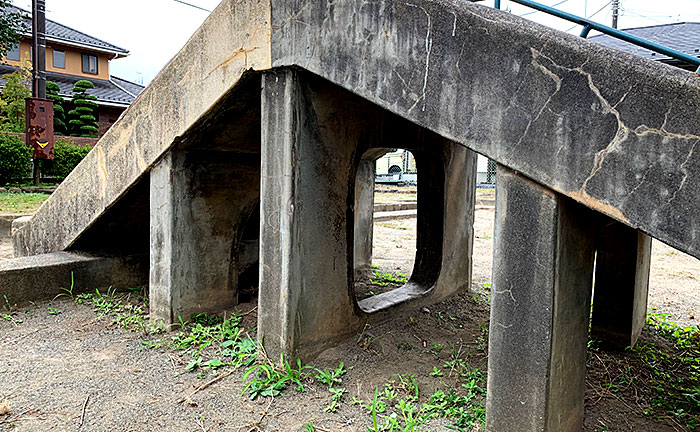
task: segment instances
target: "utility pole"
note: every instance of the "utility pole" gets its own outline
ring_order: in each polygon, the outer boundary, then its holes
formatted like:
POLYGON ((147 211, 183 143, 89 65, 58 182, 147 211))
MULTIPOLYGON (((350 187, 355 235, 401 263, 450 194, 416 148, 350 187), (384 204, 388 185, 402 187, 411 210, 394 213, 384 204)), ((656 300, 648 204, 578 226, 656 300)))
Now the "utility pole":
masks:
POLYGON ((33 164, 33 178, 35 186, 39 184, 40 176, 40 159, 53 159, 53 102, 46 100, 46 72, 45 68, 46 56, 45 0, 32 0, 32 61, 33 65, 32 98, 26 99, 26 142, 34 149, 33 164))
POLYGON ((612 0, 612 27, 616 29, 618 28, 618 20, 620 4, 620 0, 612 0))

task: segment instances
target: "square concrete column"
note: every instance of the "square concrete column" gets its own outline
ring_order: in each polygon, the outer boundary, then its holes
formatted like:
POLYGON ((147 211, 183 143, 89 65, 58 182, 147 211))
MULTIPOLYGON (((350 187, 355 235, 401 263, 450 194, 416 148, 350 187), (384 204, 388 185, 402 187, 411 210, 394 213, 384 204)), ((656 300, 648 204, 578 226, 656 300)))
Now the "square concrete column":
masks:
POLYGON ((300 74, 292 69, 265 74, 262 79, 261 150, 262 154, 260 274, 258 332, 269 355, 277 359, 284 352, 289 359, 314 355, 340 338, 358 330, 360 325, 352 295, 352 258, 348 244, 354 238, 348 235, 348 220, 352 221, 348 198, 354 186, 348 182, 354 169, 353 157, 361 127, 352 123, 352 105, 348 105, 343 119, 328 107, 330 102, 324 95, 311 90, 312 83, 301 79, 300 74))
POLYGON ((372 159, 366 159, 362 158, 359 163, 356 176, 355 185, 354 234, 354 270, 365 269, 371 267, 372 257, 373 235, 374 209, 375 167, 376 161, 372 159))
POLYGON ((594 257, 593 214, 584 207, 504 167, 499 166, 497 176, 496 213, 487 392, 487 429, 491 432, 580 432, 583 424, 586 352, 594 257))
POLYGON ((150 172, 150 266, 149 287, 151 316, 169 323, 177 322, 179 316, 188 321, 192 313, 217 312, 238 304, 238 274, 251 264, 245 261, 246 252, 241 250, 241 238, 248 222, 258 227, 257 209, 259 196, 259 159, 255 157, 243 157, 232 152, 199 152, 170 151, 150 172), (250 215, 254 215, 254 221, 249 221, 250 215))
POLYGON ((591 334, 593 338, 600 340, 604 347, 622 350, 635 344, 645 323, 646 318, 651 252, 651 237, 621 223, 605 217, 598 234, 591 334))

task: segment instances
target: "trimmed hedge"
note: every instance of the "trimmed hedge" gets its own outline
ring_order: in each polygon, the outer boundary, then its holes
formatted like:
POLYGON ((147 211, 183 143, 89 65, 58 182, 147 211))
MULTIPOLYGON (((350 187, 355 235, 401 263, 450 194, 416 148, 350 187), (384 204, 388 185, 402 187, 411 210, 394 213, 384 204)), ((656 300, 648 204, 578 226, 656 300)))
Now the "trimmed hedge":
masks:
POLYGON ((0 185, 5 185, 12 182, 18 182, 30 174, 31 170, 32 156, 32 151, 19 137, 11 135, 0 134, 0 185))
POLYGON ((55 144, 54 153, 54 160, 42 160, 42 175, 53 176, 59 178, 65 178, 90 151, 92 147, 76 145, 73 140, 62 138, 58 138, 55 144))

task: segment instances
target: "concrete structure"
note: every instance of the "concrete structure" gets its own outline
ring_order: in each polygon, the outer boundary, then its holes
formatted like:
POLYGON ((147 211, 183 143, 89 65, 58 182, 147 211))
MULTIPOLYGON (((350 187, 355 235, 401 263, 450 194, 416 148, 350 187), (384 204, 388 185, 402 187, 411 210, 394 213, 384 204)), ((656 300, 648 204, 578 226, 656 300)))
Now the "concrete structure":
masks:
MULTIPOLYGON (((395 308, 423 304, 443 297, 469 282, 473 157, 466 150, 478 152, 500 163, 491 331, 489 349, 488 428, 492 432, 581 430, 585 343, 596 237, 609 218, 700 258, 700 152, 695 151, 700 138, 700 83, 694 74, 623 53, 482 6, 450 0, 305 2, 274 0, 225 0, 31 220, 14 232, 15 252, 19 256, 69 250, 123 256, 151 252, 150 280, 154 314, 169 320, 182 313, 220 308, 235 303, 242 272, 254 266, 254 238, 248 229, 257 197, 252 185, 260 172, 259 330, 270 355, 310 356, 369 321, 389 318, 395 308), (352 296, 354 254, 357 174, 366 152, 399 141, 414 153, 419 166, 418 253, 412 279, 404 288, 358 302, 352 296)), ((628 281, 645 260, 644 236, 626 245, 628 281)), ((616 327, 634 329, 642 288, 615 298, 636 304, 616 327)))

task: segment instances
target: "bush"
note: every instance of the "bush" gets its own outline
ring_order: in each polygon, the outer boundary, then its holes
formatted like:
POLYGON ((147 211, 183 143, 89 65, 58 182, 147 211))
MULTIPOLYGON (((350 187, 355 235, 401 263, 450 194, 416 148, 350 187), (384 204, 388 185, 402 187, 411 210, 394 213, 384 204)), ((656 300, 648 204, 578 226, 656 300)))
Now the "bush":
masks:
POLYGON ((92 147, 76 145, 72 140, 64 138, 58 138, 55 144, 53 160, 42 160, 42 174, 48 176, 54 176, 58 178, 65 178, 90 151, 92 147))
POLYGON ((0 185, 4 185, 11 182, 17 182, 22 180, 22 178, 30 174, 32 157, 32 151, 19 137, 11 135, 0 134, 0 185))

